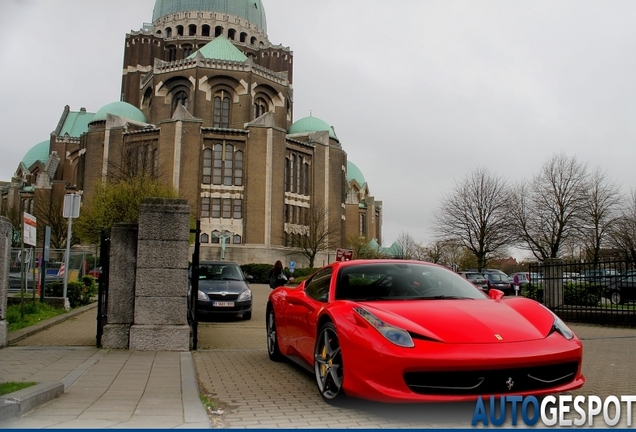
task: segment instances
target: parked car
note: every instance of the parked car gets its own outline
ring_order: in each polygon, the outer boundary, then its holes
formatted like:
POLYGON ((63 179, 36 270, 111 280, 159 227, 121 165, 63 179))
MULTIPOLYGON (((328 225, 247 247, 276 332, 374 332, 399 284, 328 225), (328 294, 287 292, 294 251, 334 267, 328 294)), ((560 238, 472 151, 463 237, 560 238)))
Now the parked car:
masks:
POLYGON ((252 280, 252 276, 246 276, 237 263, 228 261, 204 261, 199 264, 197 315, 200 321, 215 315, 241 315, 243 319, 248 320, 252 318, 252 292, 248 285, 248 280, 252 280))
POLYGON ((617 271, 612 268, 607 269, 589 269, 581 271, 577 280, 582 282, 586 282, 592 284, 597 284, 610 285, 619 275, 617 271))
POLYGON ((488 272, 484 274, 488 281, 488 289, 497 289, 502 291, 505 295, 509 295, 514 294, 513 290, 514 290, 513 286, 508 277, 508 275, 502 272, 500 273, 488 272))
POLYGON ((456 273, 435 264, 401 260, 355 260, 335 262, 319 270, 296 288, 281 287, 271 291, 266 305, 266 328, 268 356, 274 362, 288 358, 314 373, 318 391, 325 402, 336 404, 347 396, 385 402, 444 402, 473 400, 484 394, 506 394, 514 385, 515 394, 536 396, 568 391, 581 387, 585 381, 581 373, 582 345, 573 332, 552 312, 533 300, 503 298, 500 291, 492 290, 485 294, 456 273))
POLYGON ((464 272, 460 272, 458 273, 468 280, 483 291, 488 291, 488 280, 482 273, 466 271, 464 272))
POLYGON ((636 272, 631 271, 619 276, 613 278, 605 288, 605 296, 610 300, 612 304, 622 304, 628 301, 636 300, 636 272))

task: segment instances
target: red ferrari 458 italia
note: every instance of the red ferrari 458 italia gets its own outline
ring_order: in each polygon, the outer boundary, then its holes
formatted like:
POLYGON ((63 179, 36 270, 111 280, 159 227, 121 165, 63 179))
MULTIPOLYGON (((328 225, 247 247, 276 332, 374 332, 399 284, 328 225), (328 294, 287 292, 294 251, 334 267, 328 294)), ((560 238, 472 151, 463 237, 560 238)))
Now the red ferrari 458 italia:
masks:
POLYGON ((356 260, 334 263, 319 270, 296 288, 282 287, 273 290, 269 296, 266 313, 268 355, 274 362, 289 358, 314 372, 320 395, 328 402, 336 402, 344 395, 378 401, 395 402, 437 401, 441 402, 474 400, 480 395, 542 395, 567 391, 581 387, 586 381, 582 375, 582 344, 570 329, 553 313, 538 302, 520 297, 505 297, 496 288, 485 294, 466 279, 443 267, 424 262, 395 260, 356 260))

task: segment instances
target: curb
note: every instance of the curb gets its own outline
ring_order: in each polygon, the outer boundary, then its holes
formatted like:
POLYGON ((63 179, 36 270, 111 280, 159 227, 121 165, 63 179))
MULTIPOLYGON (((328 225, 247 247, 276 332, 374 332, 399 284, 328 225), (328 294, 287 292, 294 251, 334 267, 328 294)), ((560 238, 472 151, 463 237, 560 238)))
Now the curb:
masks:
POLYGON ((8 420, 17 417, 50 400, 63 393, 65 389, 63 383, 59 382, 55 383, 41 383, 0 397, 0 420, 8 420))
POLYGON ((91 304, 77 308, 65 313, 33 325, 8 334, 8 344, 10 345, 48 328, 56 324, 63 322, 76 316, 84 312, 97 307, 97 302, 90 303, 91 304))

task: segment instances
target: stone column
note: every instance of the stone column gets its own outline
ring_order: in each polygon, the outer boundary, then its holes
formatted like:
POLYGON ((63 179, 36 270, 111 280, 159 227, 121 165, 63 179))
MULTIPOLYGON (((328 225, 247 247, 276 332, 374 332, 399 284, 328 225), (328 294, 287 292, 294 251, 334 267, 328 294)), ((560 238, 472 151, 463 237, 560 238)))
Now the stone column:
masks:
POLYGON ((8 346, 8 324, 6 320, 6 313, 9 282, 8 280, 9 276, 10 254, 10 250, 12 234, 12 225, 8 218, 0 217, 0 348, 8 346))
POLYGON ((140 212, 135 297, 134 323, 130 331, 130 349, 143 351, 152 350, 179 351, 190 351, 190 328, 187 323, 187 306, 190 208, 185 200, 152 198, 143 201, 140 212))
POLYGON ((128 349, 130 329, 134 321, 135 285, 138 228, 136 224, 117 224, 111 229, 110 238, 109 271, 109 279, 107 313, 107 323, 104 327, 102 338, 102 347, 114 349, 128 349))
POLYGON ((563 273, 562 259, 546 259, 543 264, 544 272, 543 276, 544 280, 544 305, 550 309, 554 309, 564 304, 563 273))

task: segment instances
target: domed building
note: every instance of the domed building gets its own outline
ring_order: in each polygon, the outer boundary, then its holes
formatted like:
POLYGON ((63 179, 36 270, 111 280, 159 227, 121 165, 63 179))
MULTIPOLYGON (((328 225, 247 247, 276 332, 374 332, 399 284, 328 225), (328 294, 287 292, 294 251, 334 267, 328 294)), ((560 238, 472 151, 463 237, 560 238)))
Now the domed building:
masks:
POLYGON ((151 22, 125 36, 121 100, 104 106, 95 113, 65 111, 49 142, 48 155, 59 162, 43 161, 45 145, 34 151, 16 173, 16 178, 34 188, 45 187, 44 172, 48 172, 49 183, 60 182, 65 192, 71 190, 81 191, 87 201, 99 183, 121 173, 150 175, 174 188, 190 205, 194 216, 201 221, 201 259, 219 259, 223 248, 225 258, 241 263, 272 262, 278 259, 295 260, 300 267, 307 263, 302 254, 294 253, 312 231, 312 221, 319 219, 328 233, 330 249, 317 255, 314 265, 319 266, 333 260, 333 248, 347 248, 346 239, 353 235, 381 241, 381 202, 373 200, 360 170, 348 161, 342 143, 329 123, 312 116, 293 121, 293 54, 289 47, 273 44, 268 40, 266 14, 261 0, 156 0, 151 22))

